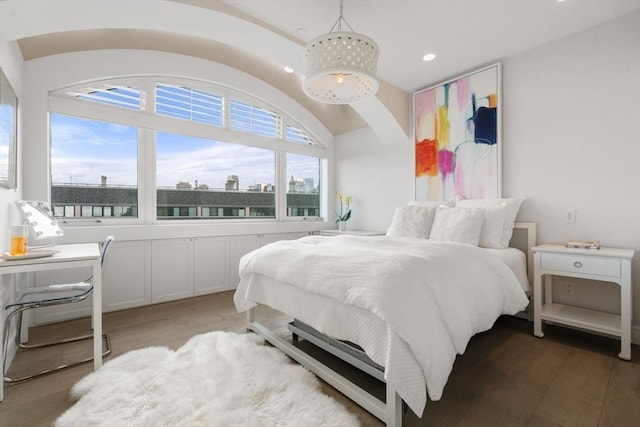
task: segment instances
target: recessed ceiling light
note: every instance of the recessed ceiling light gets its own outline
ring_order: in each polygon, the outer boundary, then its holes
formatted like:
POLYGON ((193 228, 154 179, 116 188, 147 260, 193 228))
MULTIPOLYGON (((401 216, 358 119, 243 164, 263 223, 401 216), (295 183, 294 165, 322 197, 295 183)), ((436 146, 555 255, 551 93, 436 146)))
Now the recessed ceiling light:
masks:
POLYGON ((285 72, 289 73, 293 73, 294 71, 295 70, 287 66, 285 66, 284 69, 285 72))
POLYGON ((424 55, 422 59, 427 62, 430 61, 434 60, 436 57, 436 55, 432 53, 427 53, 429 54, 424 55))

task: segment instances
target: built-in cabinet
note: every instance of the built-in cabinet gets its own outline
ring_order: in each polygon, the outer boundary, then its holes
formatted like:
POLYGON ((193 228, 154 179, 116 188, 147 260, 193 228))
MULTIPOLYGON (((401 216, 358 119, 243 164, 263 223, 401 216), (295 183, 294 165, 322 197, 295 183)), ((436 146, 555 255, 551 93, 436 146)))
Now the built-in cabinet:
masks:
POLYGON ((111 246, 103 272, 103 310, 105 312, 120 310, 150 304, 152 300, 152 291, 151 287, 152 279, 152 254, 152 241, 115 241, 111 246))
MULTIPOLYGON (((152 282, 151 303, 159 303, 177 299, 186 298, 194 295, 194 284, 193 280, 194 274, 193 260, 194 258, 193 239, 189 238, 183 239, 165 239, 152 241, 152 282)), ((104 285, 105 290, 109 285, 104 285)))
POLYGON ((229 289, 229 272, 232 267, 230 263, 229 246, 229 237, 204 237, 204 238, 194 238, 194 295, 201 295, 223 291, 229 289))
MULTIPOLYGON (((103 313, 235 289, 240 281, 238 270, 240 259, 246 254, 264 245, 281 240, 297 239, 314 233, 301 232, 299 233, 278 233, 226 236, 163 239, 139 241, 115 241, 110 248, 103 272, 103 313)), ((36 311, 35 323, 40 324, 91 315, 91 305, 89 300, 79 304, 68 304, 36 311)), ((39 284, 86 279, 89 271, 62 271, 39 272, 34 281, 39 284)))

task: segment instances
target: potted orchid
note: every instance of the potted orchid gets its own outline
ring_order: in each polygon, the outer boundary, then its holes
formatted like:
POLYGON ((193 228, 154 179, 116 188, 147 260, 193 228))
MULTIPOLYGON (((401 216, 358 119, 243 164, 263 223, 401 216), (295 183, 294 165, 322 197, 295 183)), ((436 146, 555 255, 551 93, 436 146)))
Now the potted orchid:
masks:
POLYGON ((338 213, 337 211, 336 213, 338 217, 336 221, 338 225, 340 231, 344 231, 346 226, 346 222, 350 219, 351 215, 351 210, 350 206, 352 202, 352 196, 346 196, 345 198, 341 192, 337 192, 336 196, 340 205, 338 213))

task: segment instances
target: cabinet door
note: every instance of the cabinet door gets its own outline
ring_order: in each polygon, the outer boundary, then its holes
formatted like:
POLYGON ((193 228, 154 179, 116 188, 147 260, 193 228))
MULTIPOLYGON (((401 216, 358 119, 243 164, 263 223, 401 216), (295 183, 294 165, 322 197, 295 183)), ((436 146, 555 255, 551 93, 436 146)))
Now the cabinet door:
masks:
POLYGON ((288 237, 287 233, 271 233, 269 234, 261 234, 260 237, 260 246, 263 246, 267 244, 282 240, 286 240, 289 238, 288 237))
POLYGON ((229 239, 229 270, 230 288, 236 289, 240 280, 239 273, 239 261, 244 255, 258 248, 260 243, 259 235, 248 235, 246 236, 231 236, 229 239))
POLYGON ((195 295, 199 295, 223 291, 231 288, 229 282, 229 268, 228 245, 229 239, 225 237, 194 238, 194 271, 195 295))
POLYGON ((263 246, 267 244, 283 240, 293 240, 298 239, 302 237, 306 237, 315 233, 313 232, 292 232, 288 233, 278 233, 260 234, 260 246, 263 246))
POLYGON ((312 235, 314 235, 317 233, 315 232, 294 232, 292 233, 287 233, 287 239, 289 240, 293 240, 312 235))
MULTIPOLYGON (((151 304, 151 241, 114 241, 110 247, 102 273, 103 283, 102 287, 103 305, 103 312, 107 312, 151 304)), ((71 304, 64 304, 34 310, 36 324, 43 324, 92 315, 92 297, 84 301, 71 304)), ((44 271, 35 273, 35 285, 41 285, 59 283, 70 283, 87 279, 92 272, 88 269, 62 270, 44 271)))
POLYGON ((111 246, 107 255, 103 271, 103 311, 107 312, 146 305, 151 303, 151 241, 115 241, 111 246))
POLYGON ((156 240, 152 241, 152 303, 156 303, 166 301, 189 297, 194 295, 193 278, 193 241, 189 238, 184 239, 174 239, 156 240))

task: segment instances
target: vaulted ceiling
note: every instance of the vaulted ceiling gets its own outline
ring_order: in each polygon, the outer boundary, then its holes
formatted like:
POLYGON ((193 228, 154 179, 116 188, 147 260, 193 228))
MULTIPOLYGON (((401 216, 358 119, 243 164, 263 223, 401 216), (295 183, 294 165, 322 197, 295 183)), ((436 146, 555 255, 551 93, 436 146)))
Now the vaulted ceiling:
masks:
POLYGON ((302 50, 306 42, 329 30, 338 17, 339 0, 56 0, 44 2, 31 0, 2 0, 0 40, 16 38, 25 61, 61 53, 102 49, 146 49, 184 54, 219 62, 256 76, 286 93, 318 117, 333 134, 340 134, 368 124, 390 138, 409 133, 410 94, 414 91, 472 69, 563 37, 614 18, 640 9, 640 0, 344 0, 344 16, 353 29, 374 39, 381 49, 378 73, 383 82, 376 100, 347 106, 324 105, 308 99, 300 89, 303 79, 302 50), (437 58, 429 63, 422 60, 425 53, 435 53, 437 58), (382 129, 383 117, 396 123, 382 129), (282 70, 286 65, 296 72, 289 75, 282 70))

